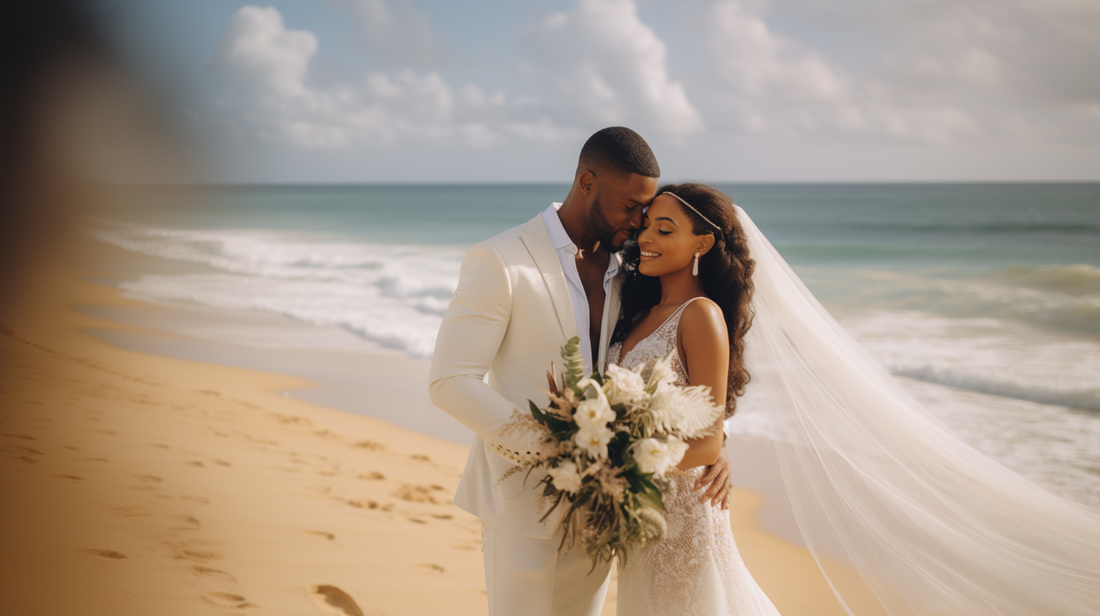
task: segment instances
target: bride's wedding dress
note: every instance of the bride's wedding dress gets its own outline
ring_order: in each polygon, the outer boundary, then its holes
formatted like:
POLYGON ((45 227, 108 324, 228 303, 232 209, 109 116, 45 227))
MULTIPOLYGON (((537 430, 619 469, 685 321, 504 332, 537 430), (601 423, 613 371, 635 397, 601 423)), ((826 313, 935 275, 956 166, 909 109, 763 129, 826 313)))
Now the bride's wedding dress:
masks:
MULTIPOLYGON (((778 616, 778 612, 754 580, 742 561, 732 535, 728 510, 701 501, 693 485, 704 472, 704 467, 696 467, 686 472, 674 470, 668 475, 674 489, 663 495, 668 526, 664 537, 629 555, 619 568, 617 615, 677 616, 681 615, 778 616)), ((645 365, 652 367, 654 361, 665 357, 676 348, 676 334, 681 315, 690 300, 678 308, 664 323, 621 357, 622 343, 617 341, 608 349, 608 361, 630 369, 645 365)), ((687 375, 676 353, 672 365, 677 376, 676 385, 688 386, 687 375)))

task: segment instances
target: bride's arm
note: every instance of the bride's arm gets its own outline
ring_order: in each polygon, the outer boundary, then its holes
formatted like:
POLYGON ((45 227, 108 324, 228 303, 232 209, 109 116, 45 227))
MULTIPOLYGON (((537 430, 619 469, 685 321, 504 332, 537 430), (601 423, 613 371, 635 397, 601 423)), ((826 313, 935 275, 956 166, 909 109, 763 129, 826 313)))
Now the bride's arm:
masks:
MULTIPOLYGON (((688 373, 690 386, 705 385, 710 387, 715 403, 721 406, 725 404, 728 379, 730 346, 727 329, 721 309, 710 299, 700 299, 693 302, 685 308, 679 326, 679 340, 684 366, 688 373)), ((723 448, 724 438, 722 427, 723 418, 719 418, 711 435, 688 441, 689 448, 678 466, 681 470, 714 464, 723 448)))

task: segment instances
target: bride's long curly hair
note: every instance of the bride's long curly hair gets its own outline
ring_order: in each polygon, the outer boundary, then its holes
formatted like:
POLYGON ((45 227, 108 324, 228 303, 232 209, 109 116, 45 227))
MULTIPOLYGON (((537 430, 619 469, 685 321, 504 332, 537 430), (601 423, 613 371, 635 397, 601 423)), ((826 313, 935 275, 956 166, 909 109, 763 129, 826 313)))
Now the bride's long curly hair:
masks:
MULTIPOLYGON (((752 274, 756 263, 749 255, 746 236, 737 218, 732 201, 720 191, 702 184, 685 183, 661 186, 654 197, 670 191, 689 203, 708 219, 720 227, 720 232, 688 208, 680 206, 692 220, 694 234, 714 233, 714 247, 699 259, 699 274, 704 293, 722 309, 730 339, 729 373, 726 398, 726 410, 736 409, 736 397, 743 395, 751 376, 744 366, 744 340, 754 317, 750 304, 753 291, 752 274)), ((638 270, 640 250, 636 241, 630 241, 623 250, 623 264, 626 275, 622 288, 619 320, 611 340, 622 342, 630 330, 661 300, 661 286, 659 278, 642 275, 638 270)))

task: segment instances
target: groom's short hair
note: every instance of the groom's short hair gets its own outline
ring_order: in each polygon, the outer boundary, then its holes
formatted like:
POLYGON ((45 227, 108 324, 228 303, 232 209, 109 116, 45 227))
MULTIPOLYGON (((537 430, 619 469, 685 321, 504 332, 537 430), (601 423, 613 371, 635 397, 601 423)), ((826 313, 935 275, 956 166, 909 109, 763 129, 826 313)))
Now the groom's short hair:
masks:
POLYGON ((588 139, 582 148, 579 159, 578 173, 588 170, 598 174, 604 172, 622 176, 633 174, 654 178, 660 177, 659 165, 650 147, 638 133, 626 127, 608 127, 597 132, 588 139))

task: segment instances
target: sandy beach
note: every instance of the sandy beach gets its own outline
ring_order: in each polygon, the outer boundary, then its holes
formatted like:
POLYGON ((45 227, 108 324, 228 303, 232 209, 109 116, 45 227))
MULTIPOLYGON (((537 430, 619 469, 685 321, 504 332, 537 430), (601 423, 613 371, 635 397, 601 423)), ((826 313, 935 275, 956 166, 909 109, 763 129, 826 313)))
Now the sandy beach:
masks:
MULTIPOLYGON (((450 503, 469 449, 377 418, 338 411, 279 394, 313 386, 304 378, 136 352, 109 345, 87 331, 154 338, 165 333, 99 318, 91 307, 153 312, 163 309, 121 297, 116 289, 98 282, 106 274, 87 267, 89 253, 112 249, 88 242, 61 261, 40 261, 2 325, 0 472, 5 504, 0 514, 5 529, 0 574, 6 612, 14 614, 487 614, 480 548, 481 522, 450 503)), ((844 614, 808 551, 787 539, 798 535, 782 515, 782 499, 763 490, 735 489, 730 517, 738 546, 751 572, 784 615, 844 614)), ((395 411, 451 419, 425 403, 426 362, 380 354, 356 359, 371 372, 364 406, 382 418, 395 411)), ((769 476, 755 471, 760 442, 733 440, 729 450, 740 475, 766 487, 769 476)), ((840 589, 863 585, 853 568, 825 560, 840 589)), ((603 614, 615 614, 614 583, 603 614)), ((862 615, 869 604, 856 599, 849 605, 862 615)))

